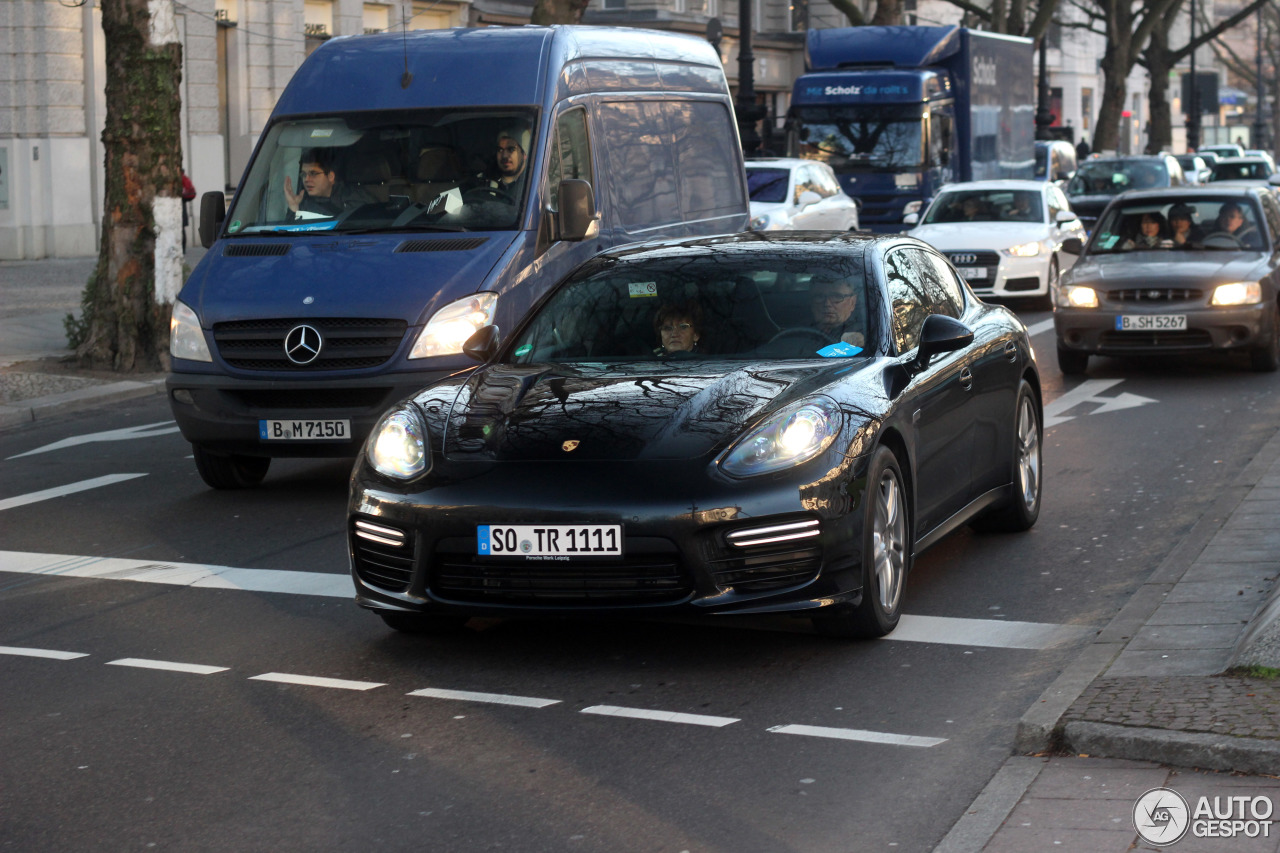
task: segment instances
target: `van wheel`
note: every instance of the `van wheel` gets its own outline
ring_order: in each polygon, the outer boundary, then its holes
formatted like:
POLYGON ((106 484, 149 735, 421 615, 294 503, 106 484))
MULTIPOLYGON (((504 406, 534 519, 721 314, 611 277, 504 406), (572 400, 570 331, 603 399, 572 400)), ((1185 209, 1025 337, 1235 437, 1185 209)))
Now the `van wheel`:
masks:
POLYGON ((1057 361, 1061 373, 1066 376, 1083 375, 1086 371, 1089 358, 1088 354, 1064 349, 1060 347, 1057 350, 1057 361))
POLYGON ((877 638, 891 633, 900 620, 905 585, 912 558, 911 526, 907 498, 900 467, 893 453, 883 446, 875 451, 868 472, 862 510, 862 601, 857 607, 838 610, 811 618, 815 629, 823 636, 843 638, 877 638))
POLYGON ((232 454, 221 455, 210 452, 197 445, 193 445, 195 463, 200 476, 207 485, 215 489, 226 490, 250 488, 260 485, 266 474, 272 460, 268 457, 260 457, 232 454))

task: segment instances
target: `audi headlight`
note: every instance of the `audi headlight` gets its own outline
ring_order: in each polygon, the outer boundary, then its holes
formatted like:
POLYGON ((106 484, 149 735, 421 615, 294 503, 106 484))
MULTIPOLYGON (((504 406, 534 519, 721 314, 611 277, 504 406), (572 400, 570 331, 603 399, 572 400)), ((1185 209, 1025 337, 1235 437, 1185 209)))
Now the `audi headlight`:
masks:
POLYGON ((1098 308, 1100 303, 1096 292, 1093 288, 1075 285, 1062 285, 1059 291, 1059 305, 1063 307, 1078 308, 1098 308))
POLYGON ((1039 242, 1031 242, 1013 246, 1009 248, 1001 250, 1004 255, 1011 257, 1033 257, 1039 255, 1041 251, 1041 246, 1039 242))
POLYGON ((1210 304, 1214 306, 1234 306, 1256 304, 1262 301, 1260 282, 1236 282, 1217 286, 1214 290, 1210 304))
POLYGON ((451 303, 438 310, 423 328, 412 348, 409 358, 414 359, 460 354, 464 343, 473 334, 481 328, 492 323, 497 297, 496 293, 477 293, 451 303))
POLYGON ((759 231, 768 230, 771 225, 771 217, 767 214, 762 214, 751 219, 748 225, 748 229, 754 231, 759 231))
POLYGON ((172 357, 195 361, 211 362, 212 358, 198 317, 192 309, 179 300, 175 300, 172 311, 170 326, 170 353, 172 357))
POLYGON ((416 406, 408 403, 385 415, 371 433, 366 446, 367 458, 376 471, 389 478, 404 480, 412 479, 426 472, 430 466, 430 452, 426 427, 416 406))
POLYGON ((738 440, 723 456, 720 463, 721 469, 732 476, 743 477, 769 473, 804 463, 826 450, 834 440, 840 428, 840 410, 834 402, 824 397, 817 397, 794 404, 778 412, 738 440))

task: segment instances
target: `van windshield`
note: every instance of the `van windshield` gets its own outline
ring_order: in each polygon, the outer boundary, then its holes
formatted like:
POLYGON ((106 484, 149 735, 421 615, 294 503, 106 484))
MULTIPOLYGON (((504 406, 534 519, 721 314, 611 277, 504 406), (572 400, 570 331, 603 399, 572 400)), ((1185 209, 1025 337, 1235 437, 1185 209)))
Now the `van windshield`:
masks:
POLYGON ((279 121, 270 126, 226 220, 228 235, 276 232, 350 231, 508 230, 516 227, 529 194, 528 181, 536 120, 532 110, 465 110, 452 109, 362 113, 279 121))

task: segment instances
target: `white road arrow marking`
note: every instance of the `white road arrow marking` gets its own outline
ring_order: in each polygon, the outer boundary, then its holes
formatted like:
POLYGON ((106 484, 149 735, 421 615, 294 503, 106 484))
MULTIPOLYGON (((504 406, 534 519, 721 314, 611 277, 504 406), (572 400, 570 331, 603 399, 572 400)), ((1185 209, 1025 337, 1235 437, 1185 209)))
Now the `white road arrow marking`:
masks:
POLYGON ((146 476, 145 472, 107 475, 24 495, 4 499, 0 499, 0 511, 6 510, 38 502, 146 476))
POLYGON ((9 457, 11 459, 92 443, 147 438, 178 432, 179 428, 172 420, 157 423, 70 437, 21 454, 9 457))
POLYGON ((1109 379, 1105 380, 1087 380, 1080 385, 1051 402, 1044 407, 1044 427, 1048 428, 1072 419, 1075 415, 1064 415, 1063 413, 1081 404, 1090 403, 1101 404, 1091 414, 1118 410, 1135 407, 1159 401, 1126 392, 1115 398, 1098 396, 1103 392, 1124 381, 1123 379, 1109 379))

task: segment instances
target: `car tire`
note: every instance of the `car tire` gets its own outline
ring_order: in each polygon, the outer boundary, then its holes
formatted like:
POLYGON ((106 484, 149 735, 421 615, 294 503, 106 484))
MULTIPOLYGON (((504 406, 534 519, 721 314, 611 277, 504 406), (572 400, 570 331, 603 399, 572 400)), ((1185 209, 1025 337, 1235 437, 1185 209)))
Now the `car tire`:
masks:
POLYGON ((855 607, 841 608, 812 618, 815 629, 823 636, 845 638, 875 638, 887 635, 896 627, 900 619, 907 575, 909 571, 913 552, 908 502, 901 469, 895 456, 888 448, 881 446, 874 452, 869 466, 863 503, 862 546, 862 601, 855 607))
POLYGON ((1089 354, 1064 349, 1058 346, 1057 353, 1057 360, 1060 372, 1065 376, 1082 375, 1086 372, 1089 358, 1089 354))
POLYGON ((440 635, 458 632, 465 626, 470 617, 460 615, 423 613, 402 611, 380 610, 377 614, 389 628, 404 633, 422 635, 440 635))
POLYGON ((1008 502, 993 509, 973 522, 972 527, 983 532, 1019 532, 1029 530, 1037 521, 1042 499, 1042 421, 1034 393, 1029 384, 1024 379, 1020 384, 1014 413, 1011 482, 1011 491, 1008 502))
POLYGON ((1056 288, 1056 284, 1060 274, 1060 266, 1056 256, 1051 259, 1048 270, 1046 292, 1042 295, 1034 297, 1029 301, 1031 310, 1044 311, 1052 311, 1054 293, 1056 288))
POLYGON ((271 458, 232 454, 217 454, 206 450, 198 445, 193 445, 194 460, 198 471, 203 481, 212 488, 222 490, 242 489, 255 487, 262 482, 270 466, 271 458))
POLYGON ((1280 367, 1280 310, 1273 310, 1271 320, 1271 331, 1266 344, 1251 350, 1250 355, 1251 369, 1257 372, 1276 372, 1280 367))

